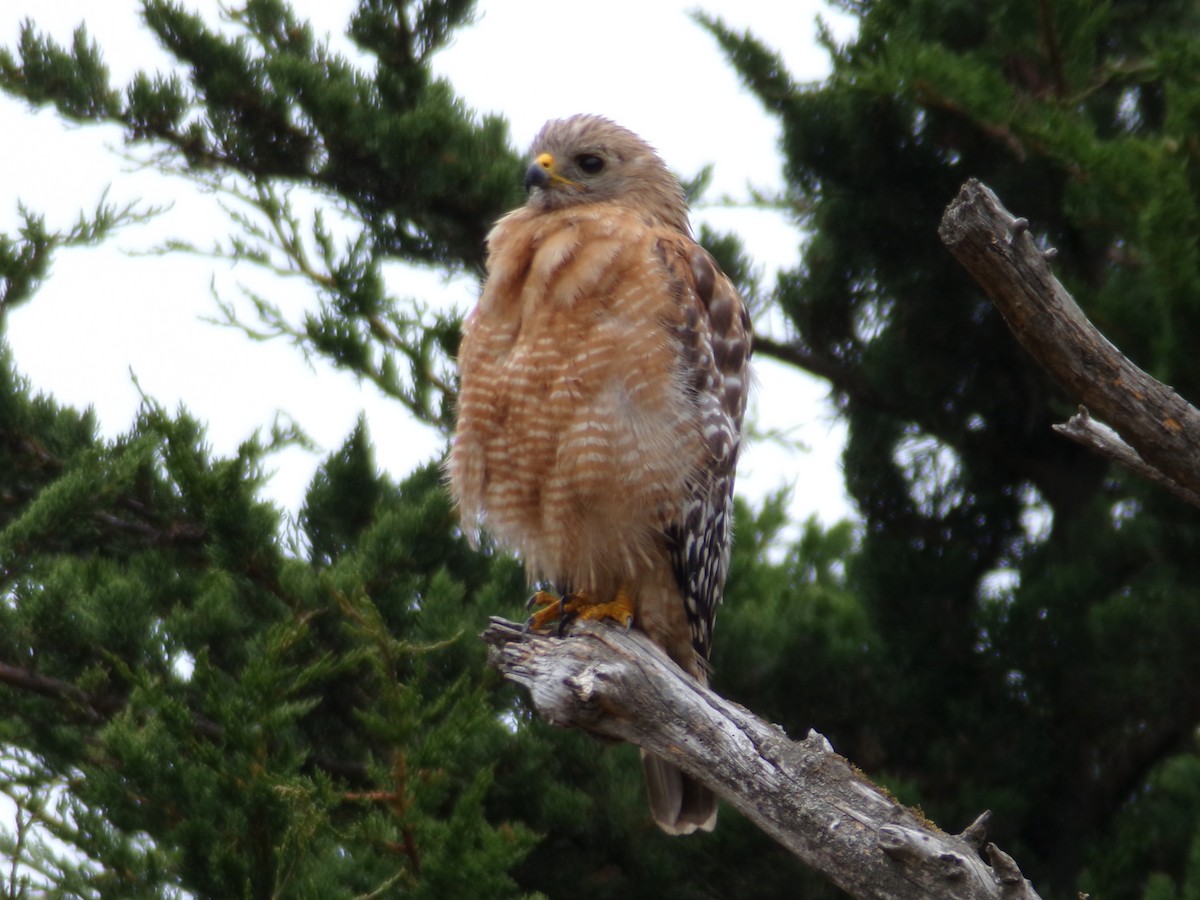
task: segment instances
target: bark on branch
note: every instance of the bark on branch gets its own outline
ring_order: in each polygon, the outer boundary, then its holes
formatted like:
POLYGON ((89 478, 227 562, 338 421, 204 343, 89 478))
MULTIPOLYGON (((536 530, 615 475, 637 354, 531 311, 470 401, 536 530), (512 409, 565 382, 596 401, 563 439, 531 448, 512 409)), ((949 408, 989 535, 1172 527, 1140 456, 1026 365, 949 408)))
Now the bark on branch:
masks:
POLYGON ((1097 429, 1088 417, 1077 417, 1055 430, 1164 485, 1191 504, 1200 505, 1200 412, 1168 386, 1157 381, 1126 358, 1091 323, 1049 269, 1053 251, 1040 250, 1029 233, 1029 222, 1009 213, 990 189, 973 179, 964 184, 957 198, 947 207, 938 232, 944 244, 988 294, 1025 350, 1069 393, 1093 415, 1110 424, 1116 435, 1097 429))
POLYGON ((856 898, 929 898, 1033 900, 1038 897, 1011 858, 985 840, 986 812, 960 835, 947 834, 873 785, 816 732, 795 743, 782 731, 689 678, 640 632, 603 624, 579 623, 565 639, 528 632, 520 625, 494 617, 482 636, 489 646, 489 662, 509 680, 528 689, 538 713, 555 725, 578 728, 603 738, 627 741, 672 761, 711 789, 810 866, 856 898))

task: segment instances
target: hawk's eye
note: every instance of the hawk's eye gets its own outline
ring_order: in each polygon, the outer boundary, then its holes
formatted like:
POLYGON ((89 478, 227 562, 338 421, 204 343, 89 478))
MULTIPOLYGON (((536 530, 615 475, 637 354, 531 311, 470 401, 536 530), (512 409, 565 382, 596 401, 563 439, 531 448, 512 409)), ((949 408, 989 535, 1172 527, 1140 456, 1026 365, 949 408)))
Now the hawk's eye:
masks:
POLYGON ((601 157, 591 154, 586 154, 577 157, 576 161, 580 169, 585 173, 591 175, 597 174, 603 170, 605 166, 605 162, 601 157))

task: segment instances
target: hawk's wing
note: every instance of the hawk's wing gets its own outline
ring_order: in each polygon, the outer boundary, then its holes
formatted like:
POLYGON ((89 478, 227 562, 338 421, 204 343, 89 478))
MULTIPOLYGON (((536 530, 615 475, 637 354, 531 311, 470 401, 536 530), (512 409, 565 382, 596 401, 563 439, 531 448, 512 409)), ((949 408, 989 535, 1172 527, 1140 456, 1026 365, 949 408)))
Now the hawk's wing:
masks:
POLYGON ((690 392, 704 440, 705 466, 690 479, 680 519, 666 525, 674 571, 684 598, 694 647, 701 658, 708 659, 717 607, 722 597, 728 567, 733 523, 733 484, 749 387, 748 366, 752 337, 748 311, 737 291, 706 250, 685 239, 659 242, 660 252, 672 275, 672 287, 690 302, 682 325, 676 329, 684 365, 689 368, 690 392))

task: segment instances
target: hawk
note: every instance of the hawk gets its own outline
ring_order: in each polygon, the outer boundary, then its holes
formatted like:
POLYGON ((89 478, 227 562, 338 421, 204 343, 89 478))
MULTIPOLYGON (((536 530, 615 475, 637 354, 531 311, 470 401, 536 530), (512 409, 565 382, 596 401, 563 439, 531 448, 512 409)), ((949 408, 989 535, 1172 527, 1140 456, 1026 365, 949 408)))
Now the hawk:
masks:
MULTIPOLYGON (((747 309, 730 280, 691 235, 684 190, 652 148, 635 134, 602 117, 577 116, 549 122, 536 137, 525 181, 528 202, 499 220, 487 238, 487 277, 478 303, 466 320, 458 359, 461 381, 457 427, 448 464, 449 484, 469 534, 481 527, 521 556, 531 581, 554 587, 563 601, 544 591, 534 597, 546 606, 531 619, 536 627, 560 617, 611 618, 641 629, 690 675, 705 683, 715 614, 724 590, 732 533, 734 476, 748 391, 751 330, 747 309)), ((667 761, 642 753, 649 803, 656 824, 672 835, 713 829, 717 815, 714 795, 667 761)))

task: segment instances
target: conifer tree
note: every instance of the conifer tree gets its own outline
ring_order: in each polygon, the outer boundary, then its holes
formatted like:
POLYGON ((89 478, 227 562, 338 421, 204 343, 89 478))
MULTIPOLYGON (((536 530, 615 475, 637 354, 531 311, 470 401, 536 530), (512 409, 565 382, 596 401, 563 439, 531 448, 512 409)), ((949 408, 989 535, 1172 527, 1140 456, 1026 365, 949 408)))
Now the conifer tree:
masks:
MULTIPOLYGON (((791 330, 762 336, 756 350, 825 377, 850 428, 845 475, 863 518, 862 532, 809 525, 786 547, 782 500, 739 511, 738 541, 714 662, 718 689, 799 735, 813 725, 863 769, 952 829, 993 808, 992 830, 1046 896, 1187 897, 1200 881, 1200 765, 1194 735, 1200 708, 1198 514, 1051 433, 1073 410, 1018 348, 989 304, 937 241, 940 214, 967 176, 985 180, 1059 252, 1055 271, 1112 340, 1153 374, 1200 400, 1200 372, 1188 345, 1198 313, 1196 197, 1197 13, 1187 0, 844 1, 860 31, 844 48, 828 43, 835 71, 822 85, 798 85, 766 43, 703 19, 781 127, 791 209, 804 233, 804 259, 771 296, 791 330)), ((122 438, 102 441, 91 418, 39 394, 4 348, 0 368, 0 789, 19 803, 15 827, 3 835, 7 894, 105 897, 354 896, 647 898, 831 896, 781 851, 733 815, 713 834, 669 842, 646 823, 634 752, 548 729, 485 669, 477 634, 489 612, 517 613, 525 584, 515 562, 463 542, 433 464, 394 484, 375 469, 366 422, 325 462, 292 526, 259 498, 267 454, 298 435, 274 431, 219 459, 206 449, 201 425, 148 401, 122 438)), ((264 299, 248 328, 275 333, 377 385, 411 415, 444 429, 452 416, 454 319, 386 292, 379 267, 389 257, 458 270, 477 270, 487 226, 517 200, 519 162, 500 119, 473 116, 427 63, 471 10, 470 2, 360 3, 349 34, 377 65, 362 69, 328 51, 280 0, 250 0, 223 30, 172 3, 146 0, 145 22, 187 76, 142 75, 118 88, 83 30, 64 48, 27 25, 17 47, 0 51, 0 88, 80 123, 114 122, 176 174, 239 194, 254 212, 226 249, 236 257, 299 273, 311 285, 317 309, 298 322, 264 299), (362 235, 345 248, 288 203, 295 184, 339 202, 362 235)), ((29 213, 22 234, 0 239, 0 316, 35 297, 53 255, 135 223, 136 210, 103 207, 60 234, 29 213)), ((735 241, 709 239, 729 272, 747 272, 735 241)))

